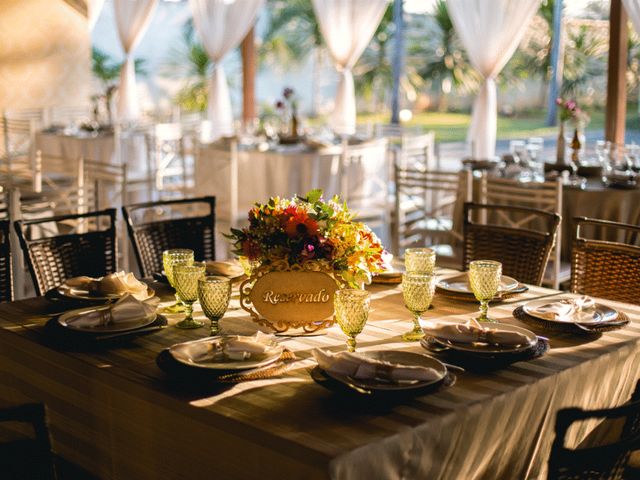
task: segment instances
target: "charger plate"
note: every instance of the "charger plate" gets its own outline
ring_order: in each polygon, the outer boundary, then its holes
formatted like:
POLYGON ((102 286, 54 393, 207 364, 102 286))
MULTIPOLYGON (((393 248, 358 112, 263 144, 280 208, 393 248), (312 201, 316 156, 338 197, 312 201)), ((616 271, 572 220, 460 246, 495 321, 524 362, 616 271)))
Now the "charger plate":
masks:
POLYGON ((557 319, 547 319, 536 310, 545 305, 563 300, 571 300, 570 296, 564 298, 557 298, 553 300, 541 299, 528 302, 522 306, 525 313, 530 316, 543 320, 556 323, 578 323, 591 326, 615 321, 618 317, 619 313, 616 309, 600 303, 596 303, 591 307, 585 309, 568 316, 557 319))
POLYGON ((482 342, 457 342, 427 334, 426 336, 432 339, 442 346, 455 350, 470 353, 485 355, 492 355, 511 354, 521 352, 532 348, 538 340, 536 334, 524 328, 515 325, 500 323, 491 323, 486 325, 489 328, 498 328, 503 331, 516 332, 522 334, 527 338, 527 342, 520 345, 510 345, 506 346, 486 343, 482 342))
MULTIPOLYGON (((71 287, 65 284, 63 284, 55 289, 57 294, 61 296, 72 300, 95 301, 113 301, 122 298, 127 292, 116 294, 102 294, 95 292, 91 292, 85 289, 71 287)), ((147 286, 147 297, 138 300, 143 301, 155 296, 155 291, 151 288, 147 286)))
MULTIPOLYGON (((455 294, 473 295, 469 282, 467 273, 457 274, 457 275, 439 280, 436 285, 438 289, 455 294)), ((518 281, 511 277, 505 276, 501 276, 501 284, 498 291, 500 293, 507 293, 518 288, 520 284, 518 281)))
POLYGON ((77 332, 80 332, 103 335, 101 334, 124 332, 132 331, 149 325, 155 322, 157 318, 156 312, 146 317, 135 318, 125 322, 109 323, 109 324, 92 327, 76 325, 76 321, 81 320, 82 316, 100 310, 105 310, 110 307, 97 307, 93 306, 69 311, 61 315, 57 320, 59 325, 67 329, 77 332))

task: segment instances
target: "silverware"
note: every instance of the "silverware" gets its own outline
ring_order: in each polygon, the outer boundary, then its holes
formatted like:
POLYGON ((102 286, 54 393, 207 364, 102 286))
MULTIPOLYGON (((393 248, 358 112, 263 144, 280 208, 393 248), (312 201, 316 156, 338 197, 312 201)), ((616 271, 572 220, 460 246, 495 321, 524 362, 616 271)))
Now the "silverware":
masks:
POLYGON ((458 371, 462 373, 465 373, 466 371, 464 368, 459 366, 443 362, 440 362, 446 367, 450 370, 454 370, 458 371))
POLYGON ((351 381, 345 382, 342 383, 344 384, 350 388, 361 394, 367 395, 371 395, 372 391, 361 387, 351 382, 353 380, 352 377, 346 377, 346 378, 351 381))

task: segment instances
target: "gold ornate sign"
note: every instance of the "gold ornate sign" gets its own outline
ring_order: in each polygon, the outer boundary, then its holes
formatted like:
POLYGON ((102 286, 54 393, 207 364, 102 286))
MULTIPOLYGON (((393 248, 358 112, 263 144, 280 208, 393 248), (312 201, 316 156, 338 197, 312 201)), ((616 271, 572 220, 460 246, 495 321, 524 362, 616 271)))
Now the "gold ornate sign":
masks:
POLYGON ((306 332, 311 332, 333 325, 333 296, 339 285, 332 276, 324 272, 299 269, 286 271, 265 271, 260 269, 240 286, 242 308, 250 313, 257 323, 270 327, 278 332, 282 332, 292 328, 302 328, 306 332))

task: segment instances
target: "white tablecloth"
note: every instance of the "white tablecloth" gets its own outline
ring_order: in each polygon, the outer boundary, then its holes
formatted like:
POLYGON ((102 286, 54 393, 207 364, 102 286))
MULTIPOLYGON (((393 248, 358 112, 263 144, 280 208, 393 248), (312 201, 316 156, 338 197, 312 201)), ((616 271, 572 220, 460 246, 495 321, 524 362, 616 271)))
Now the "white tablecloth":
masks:
POLYGON ((82 158, 89 160, 105 163, 114 163, 114 151, 115 147, 113 134, 100 134, 96 136, 86 135, 65 135, 61 133, 47 133, 41 132, 36 134, 35 141, 36 149, 41 150, 43 154, 64 158, 82 158))

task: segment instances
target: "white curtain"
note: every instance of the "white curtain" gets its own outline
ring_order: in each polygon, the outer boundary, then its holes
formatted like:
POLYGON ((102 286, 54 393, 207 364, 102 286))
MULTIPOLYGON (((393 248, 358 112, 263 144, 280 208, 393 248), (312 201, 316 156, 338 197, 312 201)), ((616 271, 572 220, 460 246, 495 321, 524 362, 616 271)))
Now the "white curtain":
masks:
POLYGON ((388 5, 388 0, 313 0, 313 7, 319 26, 328 49, 340 74, 340 78, 337 91, 332 119, 332 127, 336 133, 348 135, 355 133, 356 121, 356 103, 352 69, 370 41, 378 26, 388 5))
POLYGON ((484 78, 473 107, 471 124, 468 134, 468 140, 472 143, 472 155, 478 159, 488 159, 494 156, 497 125, 496 77, 514 53, 530 21, 537 11, 541 0, 447 0, 447 7, 456 31, 459 36, 473 66, 484 78))
POLYGON ((640 33, 640 0, 623 0, 623 4, 634 27, 636 33, 640 33))
POLYGON ((258 11, 263 4, 263 0, 190 0, 190 5, 196 29, 208 55, 213 63, 213 73, 209 83, 208 96, 208 108, 207 117, 210 123, 210 138, 213 140, 222 136, 229 136, 233 134, 233 115, 229 91, 226 77, 222 64, 222 60, 229 51, 238 46, 254 24, 258 11))
POLYGON ((156 0, 114 0, 115 17, 119 38, 125 53, 125 60, 121 70, 118 94, 117 115, 119 121, 133 121, 139 117, 139 105, 135 74, 135 65, 133 51, 141 39, 150 22, 156 6, 156 0))
POLYGON ((105 0, 86 0, 87 4, 87 14, 89 31, 92 31, 95 25, 104 5, 105 0))

